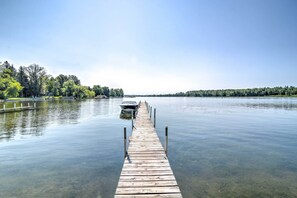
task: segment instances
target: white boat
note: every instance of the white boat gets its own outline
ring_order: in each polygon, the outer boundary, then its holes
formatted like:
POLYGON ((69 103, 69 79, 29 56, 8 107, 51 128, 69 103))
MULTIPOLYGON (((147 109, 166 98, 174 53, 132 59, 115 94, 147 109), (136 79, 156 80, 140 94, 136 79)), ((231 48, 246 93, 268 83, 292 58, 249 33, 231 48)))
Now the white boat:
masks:
POLYGON ((133 111, 131 110, 136 111, 138 108, 138 103, 135 101, 123 101, 120 105, 122 110, 127 111, 133 111))

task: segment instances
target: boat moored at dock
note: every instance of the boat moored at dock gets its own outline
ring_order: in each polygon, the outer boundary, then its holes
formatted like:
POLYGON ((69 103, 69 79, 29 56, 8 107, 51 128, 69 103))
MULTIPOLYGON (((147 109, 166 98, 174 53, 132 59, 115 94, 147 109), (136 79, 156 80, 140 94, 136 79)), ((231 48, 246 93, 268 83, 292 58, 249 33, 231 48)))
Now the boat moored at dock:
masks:
POLYGON ((139 106, 139 104, 135 101, 123 101, 120 105, 121 109, 125 111, 137 111, 137 110, 139 106))

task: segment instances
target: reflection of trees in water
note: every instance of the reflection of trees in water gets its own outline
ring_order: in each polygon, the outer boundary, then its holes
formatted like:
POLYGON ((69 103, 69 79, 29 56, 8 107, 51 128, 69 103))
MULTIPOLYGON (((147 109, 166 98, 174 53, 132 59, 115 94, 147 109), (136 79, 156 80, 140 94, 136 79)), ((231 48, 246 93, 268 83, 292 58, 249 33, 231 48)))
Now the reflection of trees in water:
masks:
POLYGON ((81 115, 81 101, 53 101, 49 102, 41 102, 37 103, 37 108, 39 109, 26 111, 0 114, 0 141, 4 140, 8 141, 18 136, 23 136, 28 135, 35 136, 39 136, 43 135, 44 130, 48 124, 57 124, 61 125, 71 123, 76 123, 81 115))
POLYGON ((0 140, 5 139, 10 139, 11 134, 13 134, 15 133, 15 129, 16 123, 15 124, 14 114, 12 113, 3 113, 5 114, 0 114, 1 121, 0 126, 0 140))
POLYGON ((297 110, 297 104, 295 103, 285 102, 281 102, 283 103, 246 103, 241 105, 249 108, 258 108, 271 109, 275 109, 292 110, 297 110))
POLYGON ((79 118, 80 118, 81 114, 81 102, 79 101, 55 101, 54 105, 51 105, 51 107, 47 108, 49 111, 47 114, 48 118, 47 118, 49 123, 54 124, 61 124, 59 125, 71 123, 76 123, 79 118))

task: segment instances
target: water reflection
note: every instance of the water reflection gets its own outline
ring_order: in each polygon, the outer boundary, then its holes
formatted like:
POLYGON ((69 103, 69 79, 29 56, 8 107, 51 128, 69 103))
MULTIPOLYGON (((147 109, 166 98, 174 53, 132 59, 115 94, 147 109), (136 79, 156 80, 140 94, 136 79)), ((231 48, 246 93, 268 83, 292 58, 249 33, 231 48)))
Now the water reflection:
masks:
POLYGON ((47 101, 45 102, 37 102, 37 110, 30 110, 18 112, 12 112, 8 113, 0 114, 0 142, 5 140, 6 141, 19 138, 26 135, 35 136, 39 136, 43 135, 44 129, 49 125, 61 125, 70 123, 73 124, 78 123, 78 120, 85 114, 90 113, 90 111, 84 112, 82 113, 81 109, 84 102, 74 101, 47 101))
POLYGON ((168 125, 170 130, 169 159, 173 170, 184 197, 297 197, 296 183, 297 179, 296 169, 297 165, 297 133, 296 115, 297 99, 293 98, 177 98, 154 98, 149 100, 151 105, 158 109, 158 123, 157 128, 160 138, 164 137, 164 126, 168 125))
POLYGON ((136 112, 134 111, 125 110, 121 110, 120 115, 120 119, 127 120, 131 120, 132 116, 134 117, 132 118, 136 118, 136 112))
POLYGON ((242 106, 250 108, 254 108, 258 109, 262 108, 269 109, 275 109, 292 110, 297 110, 297 104, 291 103, 283 103, 279 104, 271 103, 244 103, 246 104, 242 104, 242 106))
POLYGON ((0 157, 0 197, 20 197, 24 198, 41 197, 112 197, 116 188, 122 165, 123 156, 122 145, 122 129, 126 126, 130 126, 130 122, 118 119, 120 109, 119 105, 123 99, 115 98, 117 99, 101 100, 65 101, 53 101, 41 102, 37 104, 38 109, 31 111, 27 111, 12 113, 0 114, 0 157))
POLYGON ((297 110, 297 100, 294 98, 255 98, 253 99, 254 98, 243 101, 243 103, 240 103, 240 106, 245 107, 257 109, 273 109, 292 110, 297 110))
MULTIPOLYGON (((297 168, 297 133, 296 112, 297 99, 265 98, 147 98, 151 105, 157 108, 157 132, 164 143, 164 127, 169 125, 169 160, 184 197, 297 197, 297 168)), ((119 118, 121 99, 112 99, 108 100, 62 101, 39 103, 39 110, 14 113, 0 114, 0 137, 12 136, 10 140, 22 137, 43 135, 42 138, 33 138, 0 144, 0 197, 113 197, 118 181, 123 161, 123 127, 127 127, 129 133, 131 133, 131 122, 119 118)))

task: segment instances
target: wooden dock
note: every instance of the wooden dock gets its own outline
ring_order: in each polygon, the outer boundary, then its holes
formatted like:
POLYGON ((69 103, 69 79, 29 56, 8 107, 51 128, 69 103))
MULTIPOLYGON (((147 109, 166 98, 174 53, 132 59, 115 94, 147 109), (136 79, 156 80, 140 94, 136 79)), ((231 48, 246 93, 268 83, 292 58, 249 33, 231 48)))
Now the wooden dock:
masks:
POLYGON ((130 141, 121 174, 115 194, 115 198, 126 198, 131 197, 135 198, 142 197, 164 197, 181 198, 182 196, 178 185, 175 178, 164 150, 151 120, 145 103, 141 102, 135 122, 131 137, 129 139, 130 141))
POLYGON ((28 103, 28 106, 24 106, 18 107, 14 106, 13 108, 5 108, 5 105, 1 110, 0 108, 0 113, 3 113, 16 112, 28 110, 32 110, 36 109, 36 104, 33 105, 35 106, 30 106, 28 103))

